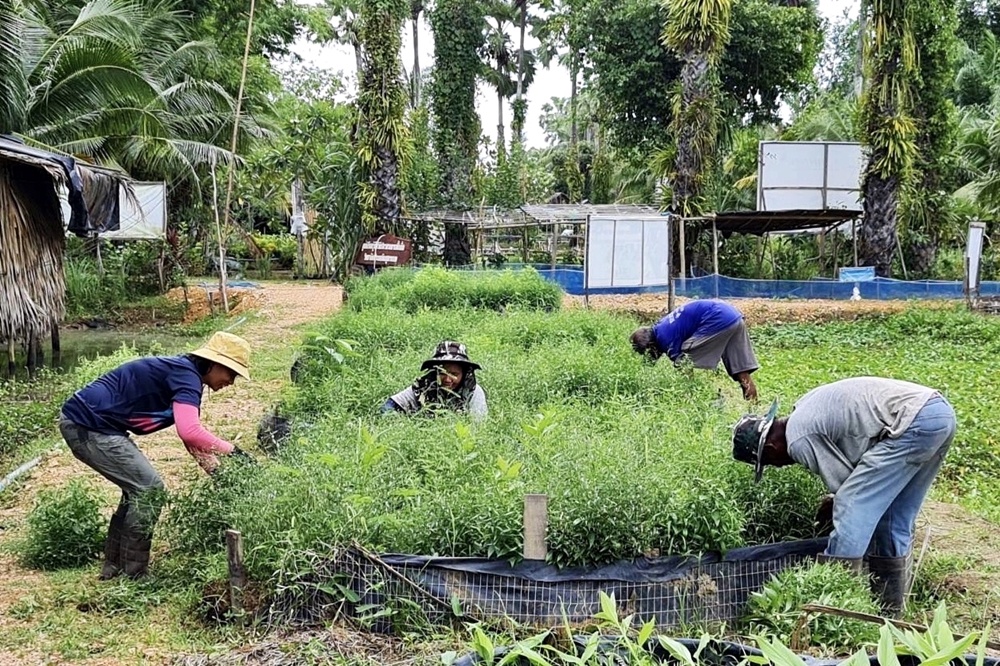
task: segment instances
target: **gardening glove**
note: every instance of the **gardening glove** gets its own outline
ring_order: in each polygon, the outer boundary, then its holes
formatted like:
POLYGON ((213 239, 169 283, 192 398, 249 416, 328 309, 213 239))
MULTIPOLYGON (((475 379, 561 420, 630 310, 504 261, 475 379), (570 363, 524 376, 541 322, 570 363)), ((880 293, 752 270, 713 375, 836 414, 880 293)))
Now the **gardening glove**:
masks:
POLYGON ((814 526, 819 536, 825 536, 831 533, 833 529, 833 518, 834 502, 835 496, 832 494, 827 494, 821 500, 814 519, 814 526))
POLYGON ((237 446, 234 446, 233 451, 229 455, 245 463, 258 464, 258 461, 252 456, 241 449, 237 446))

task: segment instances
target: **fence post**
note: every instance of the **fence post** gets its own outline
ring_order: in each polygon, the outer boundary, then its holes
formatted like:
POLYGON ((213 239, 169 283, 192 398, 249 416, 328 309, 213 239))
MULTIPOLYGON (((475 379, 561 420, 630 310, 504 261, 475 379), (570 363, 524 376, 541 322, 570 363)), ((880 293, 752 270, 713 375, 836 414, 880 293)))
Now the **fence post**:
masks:
POLYGON ((524 499, 523 524, 523 559, 528 560, 545 560, 547 555, 546 533, 547 529, 547 494, 525 494, 524 499))
POLYGON ((242 615, 243 607, 243 590, 247 582, 243 559, 243 549, 241 533, 237 530, 226 529, 227 560, 229 577, 230 608, 233 616, 238 617, 242 615))

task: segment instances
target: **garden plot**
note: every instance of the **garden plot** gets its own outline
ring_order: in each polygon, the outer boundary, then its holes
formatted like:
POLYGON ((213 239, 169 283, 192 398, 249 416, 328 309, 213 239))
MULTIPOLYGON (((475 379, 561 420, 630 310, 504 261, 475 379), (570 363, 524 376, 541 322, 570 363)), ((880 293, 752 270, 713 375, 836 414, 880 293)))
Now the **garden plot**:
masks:
MULTIPOLYGON (((490 558, 515 562, 520 558, 522 497, 529 492, 549 495, 548 554, 554 567, 597 566, 638 557, 692 554, 813 537, 812 514, 822 490, 816 478, 796 467, 771 472, 755 487, 749 468, 730 459, 730 426, 746 408, 736 385, 723 374, 643 362, 626 343, 636 320, 623 314, 559 308, 559 293, 529 271, 496 275, 453 273, 435 270, 387 272, 349 285, 349 310, 324 323, 304 345, 298 386, 279 407, 294 425, 276 464, 252 470, 233 469, 211 492, 178 499, 172 513, 172 542, 190 552, 218 549, 218 522, 203 520, 206 510, 223 517, 244 534, 249 570, 256 580, 297 580, 327 566, 335 547, 355 543, 368 551, 490 558), (476 375, 489 396, 490 416, 480 424, 455 414, 429 418, 379 414, 385 399, 414 380, 421 363, 441 339, 460 339, 483 369, 476 375)), ((820 383, 858 374, 896 376, 942 388, 957 407, 961 429, 938 491, 992 512, 994 392, 979 355, 998 351, 1000 331, 993 321, 953 310, 914 309, 841 323, 757 325, 751 329, 764 368, 757 374, 763 400, 779 397, 786 413, 797 396, 820 383)))

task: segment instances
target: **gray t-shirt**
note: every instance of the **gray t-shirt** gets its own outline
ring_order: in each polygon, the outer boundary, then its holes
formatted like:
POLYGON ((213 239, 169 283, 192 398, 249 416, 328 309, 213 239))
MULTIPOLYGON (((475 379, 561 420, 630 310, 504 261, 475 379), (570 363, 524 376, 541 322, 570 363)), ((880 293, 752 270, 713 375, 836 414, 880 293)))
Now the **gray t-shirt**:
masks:
POLYGON ((835 493, 853 471, 864 453, 878 441, 901 436, 928 400, 941 393, 933 389, 905 381, 874 377, 859 377, 839 381, 813 389, 797 401, 787 422, 786 435, 789 457, 821 477, 830 492, 835 493))
MULTIPOLYGON (((477 385, 469 401, 468 412, 476 421, 486 416, 488 411, 485 391, 482 387, 477 385)), ((417 412, 420 408, 420 404, 412 387, 407 388, 392 396, 391 399, 401 408, 408 413, 417 412)))

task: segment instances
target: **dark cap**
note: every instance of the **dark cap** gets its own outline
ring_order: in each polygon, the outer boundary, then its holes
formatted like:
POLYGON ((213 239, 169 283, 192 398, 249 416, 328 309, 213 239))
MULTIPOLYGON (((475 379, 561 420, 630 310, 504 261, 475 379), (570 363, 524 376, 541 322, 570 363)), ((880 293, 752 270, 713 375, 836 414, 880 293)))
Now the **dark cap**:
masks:
POLYGON ((455 341, 441 341, 436 347, 432 357, 422 363, 421 370, 427 370, 439 364, 450 362, 463 364, 468 368, 474 370, 480 369, 480 366, 470 360, 465 345, 455 341))
POLYGON ((762 452, 771 426, 775 419, 778 407, 778 401, 776 398, 772 403, 769 410, 765 416, 749 414, 744 415, 733 427, 733 456, 736 460, 753 465, 755 469, 755 482, 760 482, 763 472, 762 452))

